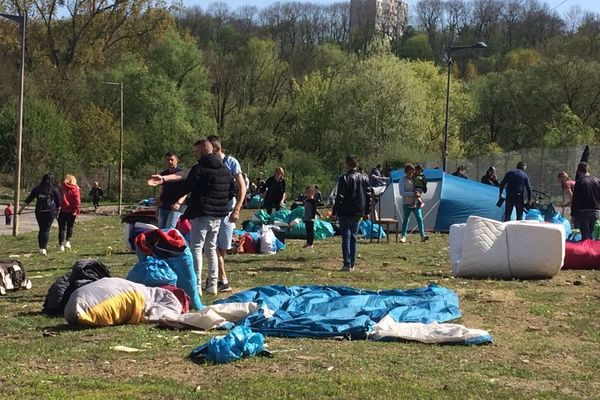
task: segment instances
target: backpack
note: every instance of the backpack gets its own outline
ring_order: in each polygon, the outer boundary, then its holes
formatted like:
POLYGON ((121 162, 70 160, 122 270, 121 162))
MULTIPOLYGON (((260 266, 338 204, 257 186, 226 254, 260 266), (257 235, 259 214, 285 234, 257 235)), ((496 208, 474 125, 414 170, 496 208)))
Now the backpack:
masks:
POLYGON ((31 280, 27 278, 26 273, 20 261, 16 260, 0 260, 0 295, 5 295, 9 291, 21 289, 31 289, 32 285, 31 280))
POLYGON ((41 211, 53 211, 57 208, 56 207, 52 191, 50 194, 44 194, 42 193, 38 194, 37 199, 38 210, 41 211))

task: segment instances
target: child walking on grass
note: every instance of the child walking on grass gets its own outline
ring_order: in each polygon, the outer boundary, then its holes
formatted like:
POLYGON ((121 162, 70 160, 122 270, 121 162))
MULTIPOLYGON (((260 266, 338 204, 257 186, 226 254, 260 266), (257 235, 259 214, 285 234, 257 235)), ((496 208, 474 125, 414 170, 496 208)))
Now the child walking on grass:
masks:
POLYGON ((314 240, 314 224, 316 216, 322 217, 317 208, 317 202, 315 198, 316 190, 314 186, 308 186, 305 190, 305 198, 304 205, 305 209, 304 222, 305 225, 307 238, 306 243, 302 248, 312 248, 314 240))

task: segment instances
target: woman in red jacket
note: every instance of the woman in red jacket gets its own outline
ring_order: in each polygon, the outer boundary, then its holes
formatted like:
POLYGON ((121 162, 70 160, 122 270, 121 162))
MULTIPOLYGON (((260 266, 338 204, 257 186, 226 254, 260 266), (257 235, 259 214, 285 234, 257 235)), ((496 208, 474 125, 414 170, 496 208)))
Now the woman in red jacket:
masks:
POLYGON ((73 233, 73 229, 75 221, 80 212, 81 199, 80 198, 80 189, 77 184, 76 177, 70 174, 66 174, 64 180, 61 184, 61 203, 60 212, 58 217, 59 231, 59 238, 60 251, 65 251, 65 249, 71 249, 70 241, 73 233))

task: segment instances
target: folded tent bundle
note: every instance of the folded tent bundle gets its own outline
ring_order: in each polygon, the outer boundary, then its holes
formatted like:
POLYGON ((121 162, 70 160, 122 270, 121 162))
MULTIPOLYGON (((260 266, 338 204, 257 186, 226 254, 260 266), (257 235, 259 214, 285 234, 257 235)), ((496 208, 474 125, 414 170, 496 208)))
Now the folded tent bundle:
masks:
POLYGON ((138 259, 141 263, 150 256, 160 260, 164 260, 175 273, 177 276, 176 286, 182 289, 187 293, 191 300, 191 308, 196 309, 200 309, 204 307, 202 304, 198 290, 198 284, 197 275, 193 263, 193 259, 191 251, 181 233, 175 229, 163 230, 158 229, 142 233, 136 237, 136 243, 138 259))

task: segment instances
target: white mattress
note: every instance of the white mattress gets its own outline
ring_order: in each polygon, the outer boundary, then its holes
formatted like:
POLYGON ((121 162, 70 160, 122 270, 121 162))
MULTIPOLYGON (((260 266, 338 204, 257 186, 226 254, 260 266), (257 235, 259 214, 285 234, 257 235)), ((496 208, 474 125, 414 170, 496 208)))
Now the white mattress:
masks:
POLYGON ((455 224, 451 225, 449 232, 449 249, 450 257, 452 265, 452 271, 455 276, 458 271, 462 250, 464 235, 466 228, 466 223, 462 223, 460 224, 455 224))
POLYGON ((478 217, 471 216, 467 220, 464 236, 460 262, 456 276, 479 278, 493 277, 503 279, 511 279, 510 269, 508 265, 508 253, 505 224, 499 221, 478 217))
POLYGON ((451 227, 450 248, 454 276, 478 278, 518 279, 545 278, 551 278, 558 273, 563 263, 565 254, 565 235, 564 226, 557 224, 548 224, 535 221, 517 221, 505 223, 480 217, 470 216, 462 233, 462 243, 457 243, 461 237, 461 226, 457 227, 453 236, 451 227), (460 256, 456 262, 457 255, 461 246, 460 256))
POLYGON ((551 278, 559 272, 564 262, 566 233, 562 224, 539 223, 522 223, 508 222, 507 226, 508 234, 509 263, 512 277, 521 279, 542 278, 551 278))

